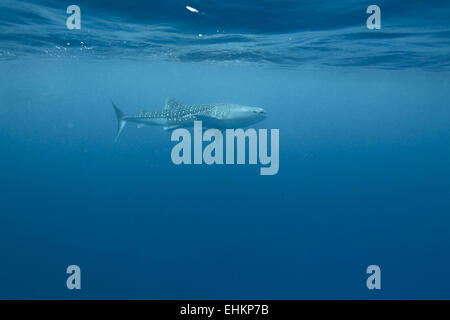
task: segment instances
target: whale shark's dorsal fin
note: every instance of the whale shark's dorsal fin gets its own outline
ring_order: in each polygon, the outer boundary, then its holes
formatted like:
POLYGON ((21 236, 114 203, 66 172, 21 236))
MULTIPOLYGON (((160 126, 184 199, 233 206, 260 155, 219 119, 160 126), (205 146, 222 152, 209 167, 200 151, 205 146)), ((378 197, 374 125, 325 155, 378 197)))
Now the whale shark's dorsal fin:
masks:
POLYGON ((164 110, 176 109, 177 108, 181 108, 184 106, 181 103, 174 99, 170 98, 169 97, 166 101, 165 105, 164 110))

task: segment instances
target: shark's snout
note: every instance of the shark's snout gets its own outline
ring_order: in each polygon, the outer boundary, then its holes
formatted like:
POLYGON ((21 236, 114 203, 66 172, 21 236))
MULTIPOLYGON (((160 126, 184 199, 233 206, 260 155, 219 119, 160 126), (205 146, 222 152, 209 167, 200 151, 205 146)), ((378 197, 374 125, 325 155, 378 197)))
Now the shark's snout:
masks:
POLYGON ((266 118, 265 117, 267 116, 267 112, 264 109, 260 108, 255 108, 252 112, 256 115, 260 117, 266 118))

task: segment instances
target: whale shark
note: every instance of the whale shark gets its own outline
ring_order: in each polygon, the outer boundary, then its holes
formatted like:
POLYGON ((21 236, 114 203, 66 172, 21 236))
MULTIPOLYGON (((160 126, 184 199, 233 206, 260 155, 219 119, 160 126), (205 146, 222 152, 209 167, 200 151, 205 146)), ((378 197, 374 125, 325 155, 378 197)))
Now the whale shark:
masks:
POLYGON ((168 98, 162 111, 143 111, 137 115, 126 115, 112 102, 118 122, 117 134, 115 140, 117 141, 127 122, 139 123, 137 125, 150 125, 161 126, 165 130, 171 130, 182 127, 189 127, 194 125, 194 121, 202 121, 203 127, 208 128, 225 129, 230 128, 243 128, 261 121, 266 118, 267 114, 263 108, 246 106, 236 104, 224 103, 185 105, 174 99, 168 98))

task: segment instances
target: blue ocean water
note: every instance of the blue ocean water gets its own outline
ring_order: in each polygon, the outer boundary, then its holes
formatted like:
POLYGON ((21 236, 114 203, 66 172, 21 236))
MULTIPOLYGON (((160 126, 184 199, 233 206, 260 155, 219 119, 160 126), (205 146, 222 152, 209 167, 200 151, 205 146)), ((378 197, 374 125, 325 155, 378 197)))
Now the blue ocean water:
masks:
POLYGON ((297 1, 293 0, 127 1, 21 1, 1 0, 0 5, 0 291, 0 299, 371 299, 448 299, 450 284, 450 3, 446 1, 297 1), (118 142, 114 142, 117 124, 110 100, 129 113, 161 109, 169 96, 188 104, 226 102, 263 107, 268 113, 267 119, 253 127, 280 129, 280 170, 276 176, 261 176, 256 165, 174 165, 171 160, 170 133, 156 127, 127 126, 118 142), (74 263, 82 269, 82 290, 66 289, 66 268, 74 263), (66 29, 66 7, 72 3, 81 7, 81 30, 66 29), (381 290, 366 289, 366 267, 373 264, 381 266, 381 290), (366 7, 376 3, 381 9, 382 29, 368 31, 366 7))

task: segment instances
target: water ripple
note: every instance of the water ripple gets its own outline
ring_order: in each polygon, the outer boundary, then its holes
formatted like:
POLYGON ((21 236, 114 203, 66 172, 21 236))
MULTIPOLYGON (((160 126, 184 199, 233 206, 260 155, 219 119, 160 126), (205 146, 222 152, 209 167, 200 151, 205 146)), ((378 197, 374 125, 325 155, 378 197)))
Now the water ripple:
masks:
POLYGON ((365 2, 357 0, 339 2, 329 1, 306 2, 292 0, 264 1, 191 1, 190 5, 199 12, 186 11, 186 1, 154 2, 127 1, 126 6, 120 1, 79 1, 82 12, 82 30, 67 30, 65 23, 67 16, 64 6, 53 0, 28 2, 4 0, 0 3, 0 60, 32 57, 94 59, 116 58, 135 59, 160 59, 172 61, 203 62, 247 62, 279 65, 293 67, 307 65, 334 67, 347 67, 393 69, 418 68, 434 70, 448 70, 450 58, 450 3, 443 1, 417 1, 413 4, 406 1, 380 1, 382 9, 382 30, 369 31, 365 26, 365 2))

